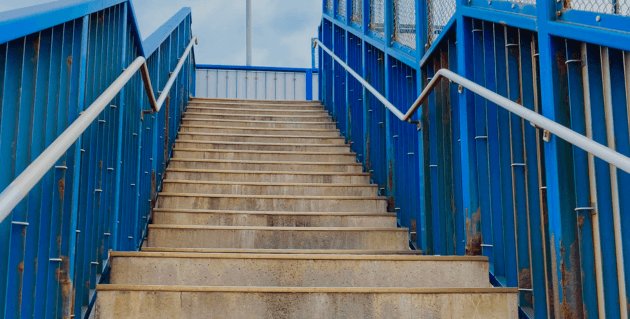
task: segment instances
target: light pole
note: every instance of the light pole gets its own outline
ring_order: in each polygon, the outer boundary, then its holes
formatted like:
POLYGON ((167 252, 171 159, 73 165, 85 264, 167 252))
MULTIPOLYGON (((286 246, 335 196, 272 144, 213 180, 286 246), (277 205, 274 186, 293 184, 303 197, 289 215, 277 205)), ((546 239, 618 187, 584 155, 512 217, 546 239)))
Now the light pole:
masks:
POLYGON ((246 26, 246 65, 251 67, 252 63, 252 38, 251 34, 252 28, 252 17, 251 4, 251 0, 246 0, 246 21, 247 19, 246 26))

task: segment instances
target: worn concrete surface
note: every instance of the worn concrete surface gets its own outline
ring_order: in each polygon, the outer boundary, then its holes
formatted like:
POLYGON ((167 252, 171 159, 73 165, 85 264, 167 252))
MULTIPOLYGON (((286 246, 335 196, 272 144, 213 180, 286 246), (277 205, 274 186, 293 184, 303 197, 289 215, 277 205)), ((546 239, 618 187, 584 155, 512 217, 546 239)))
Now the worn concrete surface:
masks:
POLYGON ((230 142, 202 141, 180 140, 175 143, 177 148, 211 149, 243 150, 262 151, 282 151, 311 152, 350 152, 350 146, 345 144, 293 144, 271 143, 230 142))
POLYGON ((175 158, 170 161, 170 168, 179 169, 223 170, 265 171, 312 172, 329 172, 352 173, 362 173, 362 167, 360 163, 328 163, 306 162, 285 162, 263 161, 240 161, 218 160, 209 160, 189 159, 175 158))
POLYGON ((365 184, 338 184, 290 183, 263 183, 245 182, 197 181, 176 180, 166 179, 163 184, 163 192, 168 193, 232 194, 253 195, 285 195, 308 196, 360 196, 375 197, 379 194, 377 185, 365 184))
POLYGON ((340 132, 336 129, 285 129, 263 128, 232 127, 228 125, 218 125, 210 122, 208 123, 198 123, 194 125, 186 125, 184 124, 180 126, 180 132, 189 133, 209 133, 232 134, 244 134, 267 135, 296 137, 299 136, 330 137, 340 137, 340 132))
POLYGON ((143 291, 117 291, 115 286, 105 290, 98 286, 99 296, 96 307, 97 317, 101 319, 120 318, 150 318, 154 319, 169 318, 271 318, 275 319, 288 318, 346 318, 355 319, 428 318, 518 319, 517 298, 515 289, 475 290, 464 290, 460 288, 458 293, 447 289, 408 289, 392 289, 392 293, 385 289, 363 289, 356 293, 349 289, 330 288, 326 289, 241 288, 219 289, 210 287, 197 289, 191 288, 186 291, 171 289, 166 291, 150 290, 145 287, 143 291))
POLYGON ((368 173, 347 173, 325 172, 293 172, 253 171, 231 170, 233 171, 223 170, 203 170, 177 169, 169 168, 166 172, 166 178, 174 180, 209 181, 259 182, 260 183, 324 183, 347 184, 368 184, 370 177, 368 173))
POLYGON ((329 137, 323 136, 294 136, 276 135, 250 134, 211 133, 191 132, 180 132, 178 136, 179 140, 215 141, 224 142, 238 142, 261 143, 272 143, 295 144, 315 144, 334 145, 345 144, 345 139, 340 137, 333 136, 329 137))

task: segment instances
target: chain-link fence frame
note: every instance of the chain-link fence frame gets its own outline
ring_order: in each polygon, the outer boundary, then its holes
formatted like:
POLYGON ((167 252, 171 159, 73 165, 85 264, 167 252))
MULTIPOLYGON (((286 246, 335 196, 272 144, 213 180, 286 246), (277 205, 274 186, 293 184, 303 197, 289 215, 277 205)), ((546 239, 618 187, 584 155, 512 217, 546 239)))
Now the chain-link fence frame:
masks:
POLYGON ((345 19, 347 14, 347 0, 337 0, 337 15, 345 19))
POLYGON ((442 30, 454 14, 456 9, 456 0, 427 0, 428 22, 428 27, 427 42, 430 46, 438 37, 442 31, 442 30))
POLYGON ((393 4, 394 28, 394 41, 415 50, 416 48, 416 9, 415 0, 394 0, 393 4))
POLYGON ((362 25, 363 15, 363 0, 352 0, 352 10, 351 21, 357 24, 362 25))
POLYGON ((385 11, 385 0, 370 0, 370 19, 369 28, 374 32, 382 36, 384 36, 385 11))
POLYGON ((630 17, 630 0, 563 0, 563 5, 564 9, 570 9, 575 10, 592 12, 606 14, 618 15, 623 16, 630 17))

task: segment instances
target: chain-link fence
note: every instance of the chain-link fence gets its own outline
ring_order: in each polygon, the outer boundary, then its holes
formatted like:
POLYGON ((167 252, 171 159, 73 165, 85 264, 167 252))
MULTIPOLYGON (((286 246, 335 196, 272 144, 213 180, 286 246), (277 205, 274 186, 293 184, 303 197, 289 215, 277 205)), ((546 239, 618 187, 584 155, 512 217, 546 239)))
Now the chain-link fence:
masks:
POLYGON ((428 44, 431 45, 437 38, 440 34, 445 25, 446 25, 455 12, 456 8, 456 0, 427 0, 428 16, 428 44))
POLYGON ((352 22, 362 25, 363 13, 363 8, 362 3, 363 5, 363 0, 352 0, 352 16, 351 18, 352 22))
POLYGON ((337 12, 338 16, 346 18, 347 8, 347 0, 338 0, 337 5, 338 3, 337 12))
POLYGON ((523 4, 527 5, 531 4, 532 5, 536 5, 536 0, 496 0, 494 1, 508 2, 516 4, 523 4))
MULTIPOLYGON (((317 47, 313 50, 313 59, 312 68, 317 69, 319 68, 319 55, 320 49, 321 48, 317 47)), ((312 45, 314 46, 314 40, 318 39, 316 38, 311 41, 313 41, 312 45)))
POLYGON ((327 0, 326 5, 326 9, 327 11, 332 13, 333 9, 333 0, 327 0))
POLYGON ((415 0, 394 0, 394 41, 413 49, 416 50, 416 11, 415 0))
POLYGON ((385 13, 384 0, 370 0, 370 29, 374 32, 384 36, 384 27, 385 13))
POLYGON ((593 12, 599 13, 619 15, 626 16, 630 17, 630 0, 564 0, 564 8, 569 9, 593 12))

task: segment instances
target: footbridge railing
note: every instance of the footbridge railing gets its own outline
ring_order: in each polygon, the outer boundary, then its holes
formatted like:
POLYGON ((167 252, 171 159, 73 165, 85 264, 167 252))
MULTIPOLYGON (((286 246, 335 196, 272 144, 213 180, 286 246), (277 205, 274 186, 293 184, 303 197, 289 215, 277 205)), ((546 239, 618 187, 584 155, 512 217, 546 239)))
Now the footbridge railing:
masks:
POLYGON ((606 0, 534 0, 512 1, 458 0, 433 1, 413 0, 324 0, 319 39, 320 97, 363 164, 389 201, 389 210, 397 213, 401 226, 410 228, 413 245, 429 255, 483 255, 490 258, 490 279, 495 286, 519 287, 520 316, 534 318, 627 318, 630 310, 630 199, 625 196, 630 190, 627 158, 630 154, 630 7, 622 1, 606 0))
POLYGON ((62 1, 3 13, 0 19, 0 198, 0 318, 74 318, 88 316, 95 297, 94 285, 107 280, 109 250, 137 250, 141 246, 177 131, 182 113, 194 88, 194 39, 191 28, 191 10, 185 7, 143 42, 140 35, 131 1, 114 0, 100 1, 62 1), (160 90, 156 99, 153 88, 160 90))

